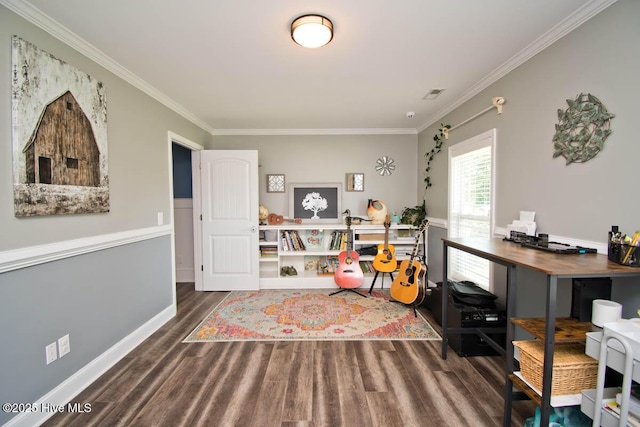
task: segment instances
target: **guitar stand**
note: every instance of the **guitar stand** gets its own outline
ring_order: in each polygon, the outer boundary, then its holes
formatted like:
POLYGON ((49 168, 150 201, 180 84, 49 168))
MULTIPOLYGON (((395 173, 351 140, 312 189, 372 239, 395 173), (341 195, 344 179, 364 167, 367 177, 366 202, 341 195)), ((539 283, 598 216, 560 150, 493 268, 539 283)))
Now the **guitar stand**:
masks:
POLYGON ((329 294, 329 296, 332 296, 340 293, 346 291, 350 291, 365 298, 368 298, 368 295, 363 294, 359 292, 354 289, 348 288, 342 288, 339 290, 329 294))
MULTIPOLYGON (((379 273, 381 272, 376 270, 376 272, 369 291, 369 295, 371 295, 376 281, 379 273)), ((382 277, 381 281, 382 281, 381 285, 381 289, 383 289, 384 285, 384 273, 385 275, 384 271, 382 277)), ((391 282, 393 282, 394 278, 392 273, 390 272, 385 274, 389 274, 390 278, 391 278, 391 282)))
MULTIPOLYGON (((414 317, 417 317, 417 313, 416 304, 414 303, 412 303, 411 305, 412 309, 413 307, 414 317)), ((392 300, 389 301, 402 304, 400 301, 392 300)))

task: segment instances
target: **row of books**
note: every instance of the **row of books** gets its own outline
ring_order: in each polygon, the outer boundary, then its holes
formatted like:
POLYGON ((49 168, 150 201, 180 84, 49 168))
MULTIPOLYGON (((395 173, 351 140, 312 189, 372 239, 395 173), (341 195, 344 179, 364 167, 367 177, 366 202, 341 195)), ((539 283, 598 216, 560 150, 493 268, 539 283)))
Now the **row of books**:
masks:
POLYGON ((316 271, 319 273, 333 273, 338 266, 338 257, 332 256, 304 256, 304 267, 305 271, 316 271))
POLYGON ((334 230, 331 234, 331 239, 329 245, 329 250, 345 250, 349 233, 347 231, 339 230, 334 230))
POLYGON ((282 247, 284 251, 302 251, 306 250, 306 246, 296 230, 282 230, 281 233, 282 247))
POLYGON ((278 255, 278 250, 276 246, 261 246, 260 249, 260 256, 263 257, 277 257, 278 255))
MULTIPOLYGON (((339 265, 337 256, 304 256, 305 270, 307 271, 311 271, 334 272, 339 265)), ((360 265, 364 273, 375 273, 376 271, 372 261, 360 261, 360 265)))
MULTIPOLYGON (((372 261, 360 261, 360 265, 363 271, 363 273, 376 273, 376 269, 374 268, 373 263, 372 261)), ((398 268, 400 264, 399 262, 397 267, 395 271, 398 271, 398 268)))

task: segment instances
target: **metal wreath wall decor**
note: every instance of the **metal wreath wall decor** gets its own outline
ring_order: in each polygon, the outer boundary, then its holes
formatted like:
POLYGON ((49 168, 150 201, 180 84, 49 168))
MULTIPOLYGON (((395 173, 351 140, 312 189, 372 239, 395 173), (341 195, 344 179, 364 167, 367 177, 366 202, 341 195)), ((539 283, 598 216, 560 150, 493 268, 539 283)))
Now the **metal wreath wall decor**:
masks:
POLYGON ((596 156, 603 148, 605 140, 612 133, 610 120, 616 116, 609 112, 596 96, 581 93, 574 99, 565 100, 569 106, 566 110, 558 109, 558 122, 555 126, 556 132, 553 138, 554 148, 553 158, 563 156, 566 160, 566 164, 586 162, 596 156))

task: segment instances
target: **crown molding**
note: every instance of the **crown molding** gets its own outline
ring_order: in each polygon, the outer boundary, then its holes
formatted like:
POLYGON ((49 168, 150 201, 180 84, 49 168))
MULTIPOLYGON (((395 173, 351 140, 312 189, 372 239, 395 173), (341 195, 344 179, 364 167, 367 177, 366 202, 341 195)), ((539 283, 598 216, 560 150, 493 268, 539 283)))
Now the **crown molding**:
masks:
POLYGON ((39 9, 24 0, 0 0, 0 3, 15 13, 69 46, 114 74, 153 98, 202 129, 210 133, 214 131, 208 124, 201 120, 185 108, 136 75, 104 53, 58 22, 45 14, 39 9))
POLYGON ((365 128, 357 129, 346 128, 342 129, 216 129, 210 133, 215 136, 230 136, 239 135, 237 136, 266 135, 404 135, 417 135, 418 131, 414 128, 365 128))
POLYGON ((417 132, 421 132, 441 119, 446 115, 515 69, 552 44, 616 2, 618 0, 591 0, 541 36, 474 85, 461 96, 443 109, 429 118, 424 124, 417 128, 417 132))
POLYGON ((67 28, 24 0, 0 0, 1 4, 28 21, 45 31, 153 98, 213 136, 284 135, 383 135, 418 134, 498 80, 576 28, 616 2, 618 0, 592 0, 559 23, 469 89, 462 96, 428 119, 419 128, 402 128, 324 129, 215 129, 182 106, 130 71, 67 28))
POLYGON ((24 0, 0 0, 0 3, 15 13, 64 43, 145 93, 202 129, 214 136, 220 136, 277 135, 379 135, 418 134, 417 130, 413 128, 388 129, 384 128, 344 129, 214 129, 185 108, 121 65, 113 59, 52 18, 48 16, 39 9, 24 0))

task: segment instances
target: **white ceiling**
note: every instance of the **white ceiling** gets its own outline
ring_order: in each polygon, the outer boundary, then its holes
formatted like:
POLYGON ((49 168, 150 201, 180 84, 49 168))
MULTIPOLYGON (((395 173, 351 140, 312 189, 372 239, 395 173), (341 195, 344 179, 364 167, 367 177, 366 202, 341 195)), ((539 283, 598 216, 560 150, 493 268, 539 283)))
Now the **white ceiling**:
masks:
POLYGON ((323 1, 277 0, 63 0, 0 0, 7 6, 63 39, 214 134, 288 133, 415 133, 423 128, 616 0, 327 0, 323 1), (336 32, 330 45, 317 49, 303 49, 290 39, 289 26, 297 16, 311 12, 323 14, 332 20, 336 32), (446 89, 436 101, 422 99, 433 87, 446 89), (404 116, 408 111, 416 112, 412 120, 404 116))

